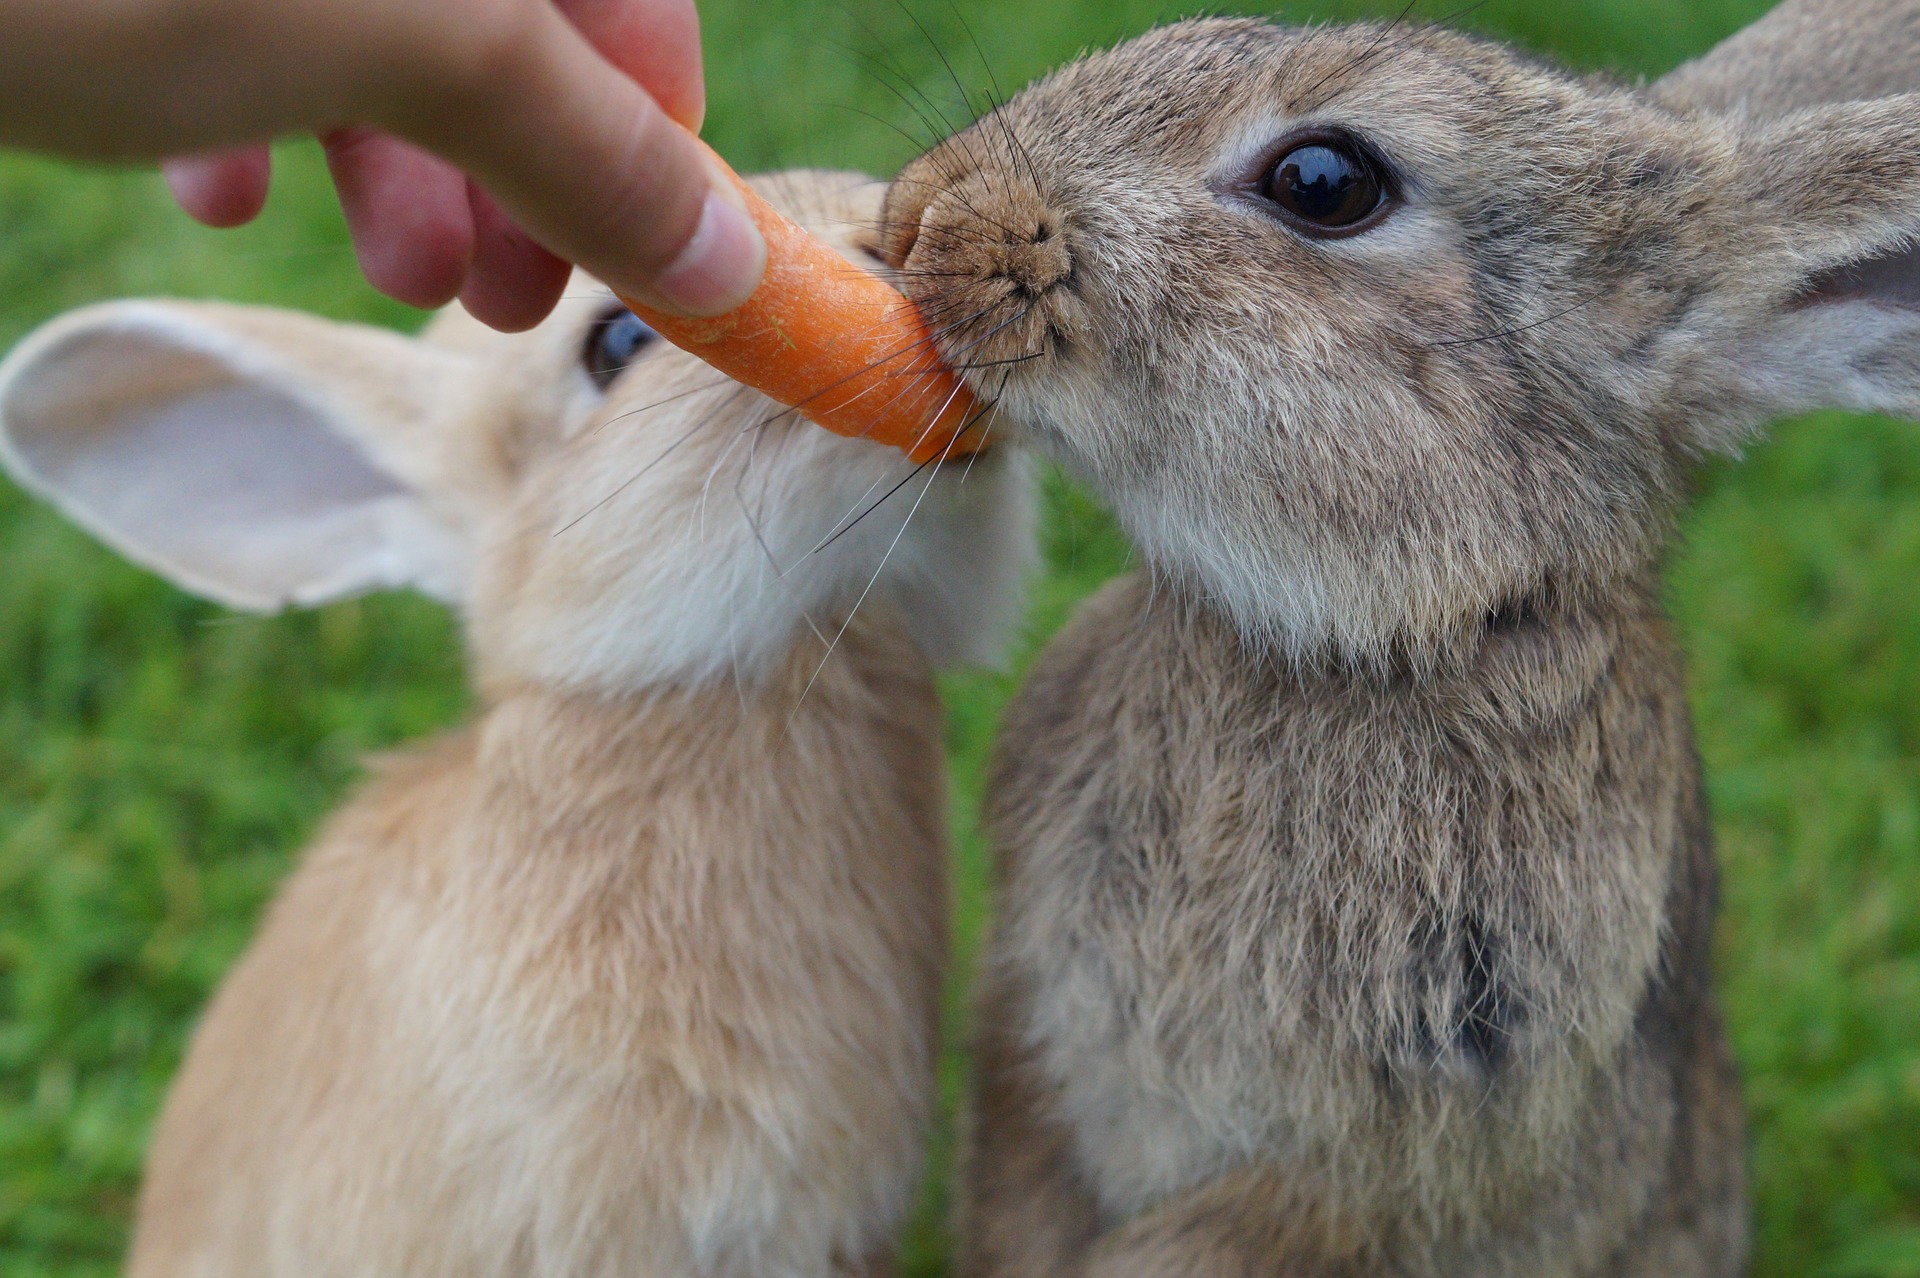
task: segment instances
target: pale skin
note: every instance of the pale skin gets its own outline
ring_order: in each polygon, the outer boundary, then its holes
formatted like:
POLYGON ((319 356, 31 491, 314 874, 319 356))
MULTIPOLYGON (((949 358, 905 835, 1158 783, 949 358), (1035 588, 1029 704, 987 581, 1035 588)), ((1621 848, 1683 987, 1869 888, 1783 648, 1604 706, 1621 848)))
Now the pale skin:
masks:
POLYGON ((261 211, 271 178, 266 141, 300 133, 320 136, 364 273, 377 288, 413 305, 432 308, 457 297, 480 319, 502 329, 529 328, 553 309, 574 262, 638 300, 687 314, 719 314, 745 300, 764 269, 765 245, 685 130, 698 128, 705 106, 694 0, 0 0, 0 144, 94 162, 163 162, 172 193, 192 216, 213 226, 240 226, 261 211))

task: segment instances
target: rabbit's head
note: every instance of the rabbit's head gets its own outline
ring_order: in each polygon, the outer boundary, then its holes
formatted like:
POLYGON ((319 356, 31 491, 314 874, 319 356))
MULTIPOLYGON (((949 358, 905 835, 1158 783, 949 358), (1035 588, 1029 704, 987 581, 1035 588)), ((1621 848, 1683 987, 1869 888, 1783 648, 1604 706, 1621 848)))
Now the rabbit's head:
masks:
MULTIPOLYGON (((308 605, 380 588, 413 586, 462 607, 482 677, 614 689, 654 682, 756 677, 816 633, 826 642, 857 607, 893 607, 936 660, 989 659, 1014 618, 1031 553, 1032 503, 1021 463, 1009 449, 924 472, 892 449, 826 434, 665 344, 593 282, 581 278, 555 316, 528 334, 499 335, 452 310, 415 338, 278 310, 129 300, 80 310, 32 334, 0 368, 0 447, 13 474, 113 547, 192 591, 243 610, 308 605)), ((764 193, 859 262, 882 188, 853 175, 801 172, 760 180, 764 193)))
POLYGON ((1474 38, 1410 25, 1293 29, 1250 20, 1201 20, 1174 25, 1060 70, 909 166, 889 191, 882 246, 918 302, 942 320, 945 353, 1034 440, 1107 495, 1153 564, 1228 612, 1246 635, 1292 653, 1378 657, 1441 652, 1493 619, 1609 592, 1656 559, 1697 458, 1734 447, 1771 416, 1826 405, 1910 413, 1920 410, 1920 273, 1906 251, 1920 233, 1920 97, 1814 108, 1769 121, 1663 105, 1658 94, 1570 76, 1474 38))

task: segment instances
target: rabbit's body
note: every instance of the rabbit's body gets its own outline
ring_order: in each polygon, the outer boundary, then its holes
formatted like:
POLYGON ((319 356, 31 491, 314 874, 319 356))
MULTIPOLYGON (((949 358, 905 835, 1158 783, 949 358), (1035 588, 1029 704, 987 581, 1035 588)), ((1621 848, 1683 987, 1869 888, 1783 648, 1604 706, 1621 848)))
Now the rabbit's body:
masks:
POLYGON ((874 617, 857 624, 803 700, 819 651, 799 651, 744 709, 731 686, 608 697, 527 689, 491 705, 476 725, 422 752, 393 760, 312 848, 205 1016, 155 1137, 130 1269, 134 1277, 207 1274, 392 1275, 814 1275, 884 1259, 915 1182, 928 1099, 946 915, 941 717, 924 660, 896 624, 874 617))
POLYGON ((1677 656, 1656 602, 1659 567, 1700 456, 1737 447, 1771 416, 1823 405, 1920 413, 1920 97, 1813 107, 1807 79, 1765 78, 1743 49, 1857 79, 1865 93, 1920 81, 1914 4, 1794 0, 1768 28, 1646 90, 1567 74, 1488 42, 1415 23, 1291 28, 1242 18, 1181 22, 1060 69, 907 167, 888 196, 887 252, 928 311, 955 317, 941 345, 1026 437, 1105 495, 1139 547, 1146 570, 1094 603, 1046 657, 1010 712, 993 778, 998 915, 985 960, 974 1124, 962 1179, 968 1272, 978 1278, 1725 1278, 1747 1261, 1740 1108, 1711 992, 1712 852, 1677 656), (1862 14, 1885 43, 1846 27, 1834 11, 1862 14))
MULTIPOLYGON (((16 475, 124 553, 221 602, 261 609, 413 584, 461 605, 481 704, 472 727, 384 765, 307 854, 200 1024, 153 1139, 134 1233, 132 1278, 809 1278, 884 1273, 916 1183, 931 1095, 947 904, 943 736, 931 662, 990 655, 1014 617, 1032 549, 1031 502, 1020 459, 1005 449, 923 475, 897 451, 824 433, 659 341, 599 287, 580 279, 575 298, 534 332, 503 337, 453 311, 417 339, 280 312, 205 304, 113 303, 54 321, 0 365, 0 450, 16 475)), ((857 175, 797 173, 760 181, 768 195, 858 262, 880 189, 857 175)))
MULTIPOLYGON (((1133 576, 1107 589, 1048 650, 1008 722, 992 782, 1001 906, 985 988, 972 1241, 980 1272, 1038 1277, 1073 1272, 1078 1256, 1149 1251, 1171 1272, 1218 1274, 1722 1275, 1740 1272, 1745 1218, 1738 1097, 1705 974, 1715 876, 1676 652, 1651 597, 1638 593, 1622 609, 1542 619, 1492 637, 1467 668, 1434 679, 1297 671, 1250 650, 1219 616, 1133 576)), ((1135 1258, 1099 1274, 1164 1272, 1135 1258)))

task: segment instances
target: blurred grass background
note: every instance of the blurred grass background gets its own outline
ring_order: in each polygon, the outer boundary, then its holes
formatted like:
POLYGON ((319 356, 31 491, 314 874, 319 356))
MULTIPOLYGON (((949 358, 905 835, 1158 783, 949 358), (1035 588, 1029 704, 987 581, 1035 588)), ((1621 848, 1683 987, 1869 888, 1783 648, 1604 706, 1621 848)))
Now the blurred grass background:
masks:
MULTIPOLYGON (((446 725, 464 710, 457 636, 440 610, 414 598, 378 598, 266 621, 226 617, 125 566, 10 489, 0 490, 0 1278, 115 1272, 147 1127, 196 1012, 314 823, 355 780, 359 755, 446 725)), ((1759 1274, 1772 1278, 1920 1278, 1920 590, 1920 430, 1833 414, 1784 425, 1744 463, 1711 471, 1672 573, 1671 599, 1693 656, 1692 681, 1727 874, 1720 966, 1730 1023, 1751 1099, 1759 1274)), ((743 168, 805 163, 893 170, 928 135, 906 84, 927 92, 956 123, 966 112, 942 56, 970 92, 1017 84, 1065 58, 1183 12, 1145 0, 955 0, 911 0, 924 30, 891 0, 704 0, 711 83, 710 137, 743 168)), ((407 327, 419 320, 361 285, 313 149, 288 146, 267 217, 243 233, 205 233, 170 209, 153 175, 77 171, 30 158, 0 157, 0 347, 64 308, 109 296, 160 292, 268 302, 407 327)), ((1766 0, 1493 0, 1463 20, 1582 67, 1653 76, 1757 15, 1766 0)), ((963 959, 970 957, 985 909, 982 851, 972 829, 983 756, 1013 675, 950 678, 963 959)), ((1126 564, 1126 546, 1093 503, 1055 483, 1048 537, 1050 570, 1034 604, 1029 654, 1091 588, 1126 564)), ((948 1140, 943 1129, 909 1248, 912 1274, 938 1274, 948 1140)), ((1294 19, 1357 16, 1400 6, 1329 0, 1276 10, 1294 19)), ((946 1089, 957 1096, 962 1062, 949 1052, 946 1089)))

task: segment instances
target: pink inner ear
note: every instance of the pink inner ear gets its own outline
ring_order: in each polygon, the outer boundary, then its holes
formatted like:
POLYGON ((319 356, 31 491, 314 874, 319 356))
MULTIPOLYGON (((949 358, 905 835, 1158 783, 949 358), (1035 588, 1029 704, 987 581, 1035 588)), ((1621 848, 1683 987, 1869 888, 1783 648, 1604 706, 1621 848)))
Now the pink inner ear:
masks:
POLYGON ((310 603, 419 580, 406 554, 422 543, 412 490, 378 466, 331 415, 330 405, 303 393, 294 375, 236 361, 236 353, 260 361, 260 350, 157 309, 134 320, 81 326, 46 346, 8 382, 0 399, 0 422, 14 474, 107 544, 187 589, 227 605, 256 611, 310 603))
POLYGON ((1837 302, 1868 302, 1920 311, 1920 250, 1906 249, 1833 268, 1811 278, 1799 301, 1807 305, 1837 302))

